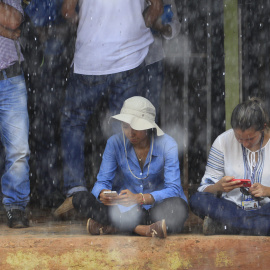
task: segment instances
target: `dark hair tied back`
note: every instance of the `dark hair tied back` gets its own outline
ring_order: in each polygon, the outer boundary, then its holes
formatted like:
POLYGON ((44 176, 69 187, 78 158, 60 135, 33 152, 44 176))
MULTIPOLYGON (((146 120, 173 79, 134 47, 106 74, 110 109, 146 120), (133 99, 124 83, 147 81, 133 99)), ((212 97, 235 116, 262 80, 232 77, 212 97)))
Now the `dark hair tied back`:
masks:
POLYGON ((265 128, 265 123, 268 128, 269 126, 269 117, 267 112, 264 107, 263 101, 256 97, 251 98, 251 99, 237 105, 234 109, 232 113, 231 120, 231 125, 233 129, 239 129, 243 131, 248 129, 250 128, 254 128, 256 132, 257 131, 262 130, 265 128))

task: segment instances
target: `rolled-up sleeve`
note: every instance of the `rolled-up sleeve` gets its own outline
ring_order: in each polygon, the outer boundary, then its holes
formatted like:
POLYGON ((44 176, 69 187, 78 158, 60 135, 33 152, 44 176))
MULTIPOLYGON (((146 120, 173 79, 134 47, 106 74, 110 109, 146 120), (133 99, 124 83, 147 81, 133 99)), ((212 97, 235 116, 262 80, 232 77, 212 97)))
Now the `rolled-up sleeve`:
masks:
POLYGON ((216 183, 225 175, 224 170, 224 154, 221 147, 220 142, 218 137, 213 144, 210 150, 205 173, 203 177, 200 185, 198 189, 199 192, 204 192, 205 188, 216 183))

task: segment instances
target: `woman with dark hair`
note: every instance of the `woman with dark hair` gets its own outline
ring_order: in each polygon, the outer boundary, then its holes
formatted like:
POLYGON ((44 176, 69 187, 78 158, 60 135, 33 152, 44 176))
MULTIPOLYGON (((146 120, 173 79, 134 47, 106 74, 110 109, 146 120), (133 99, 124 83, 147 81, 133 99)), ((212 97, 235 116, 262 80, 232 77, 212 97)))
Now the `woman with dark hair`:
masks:
POLYGON ((121 232, 133 232, 142 236, 156 236, 164 239, 168 233, 178 233, 183 229, 184 223, 188 216, 188 205, 181 185, 177 143, 173 138, 165 134, 155 122, 155 108, 149 100, 139 96, 135 96, 126 100, 119 114, 111 117, 122 122, 122 132, 111 137, 108 141, 104 152, 101 166, 92 193, 85 192, 77 192, 69 201, 80 214, 88 218, 87 227, 88 232, 93 235, 106 234, 121 232))
POLYGON ((190 205, 193 212, 204 220, 203 227, 203 231, 205 235, 216 234, 237 234, 266 235, 270 235, 270 165, 270 145, 269 140, 270 136, 268 116, 261 100, 257 98, 253 98, 245 102, 238 104, 233 111, 231 118, 231 124, 232 128, 217 137, 210 150, 206 170, 197 193, 190 198, 190 205), (248 179, 251 186, 245 187, 248 179), (241 179, 247 179, 242 182, 241 179))

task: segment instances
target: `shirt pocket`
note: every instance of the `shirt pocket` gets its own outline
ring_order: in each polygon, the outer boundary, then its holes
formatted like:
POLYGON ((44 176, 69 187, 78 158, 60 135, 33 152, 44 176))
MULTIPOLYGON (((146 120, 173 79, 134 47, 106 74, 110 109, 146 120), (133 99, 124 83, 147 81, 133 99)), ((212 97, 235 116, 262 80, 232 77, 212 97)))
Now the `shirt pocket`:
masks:
MULTIPOLYGON (((153 157, 153 158, 150 164, 149 173, 152 175, 158 175, 162 173, 162 176, 164 176, 164 162, 163 157, 153 157)), ((149 164, 144 168, 148 170, 148 166, 149 164)))

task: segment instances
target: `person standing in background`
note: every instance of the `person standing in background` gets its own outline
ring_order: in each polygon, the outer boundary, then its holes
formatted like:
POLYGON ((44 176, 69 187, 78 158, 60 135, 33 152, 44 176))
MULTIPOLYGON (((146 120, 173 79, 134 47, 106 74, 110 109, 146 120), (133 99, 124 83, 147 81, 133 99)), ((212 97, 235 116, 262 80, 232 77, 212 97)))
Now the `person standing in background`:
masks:
POLYGON ((29 177, 29 167, 28 163, 30 152, 28 142, 29 120, 27 108, 27 92, 24 78, 21 67, 21 62, 24 60, 20 50, 20 45, 18 39, 20 35, 19 28, 24 18, 23 11, 20 0, 4 0, 0 2, 0 99, 0 128, 1 140, 5 150, 5 170, 1 180, 1 185, 3 197, 2 201, 7 214, 7 225, 12 228, 21 228, 29 226, 29 221, 25 213, 25 209, 29 201, 30 188, 29 177))
POLYGON ((30 135, 30 145, 33 158, 30 165, 33 173, 33 180, 32 199, 37 201, 42 209, 47 208, 57 208, 65 199, 61 193, 61 183, 62 171, 61 167, 60 130, 60 122, 61 112, 59 106, 64 98, 64 94, 68 73, 74 52, 75 36, 77 25, 76 23, 72 23, 62 17, 61 10, 63 0, 32 0, 24 9, 26 19, 23 26, 21 39, 23 44, 25 63, 26 61, 25 70, 29 75, 26 82, 29 93, 30 135))
POLYGON ((66 91, 66 97, 62 115, 62 146, 63 164, 64 192, 68 199, 54 212, 55 216, 59 216, 70 208, 71 204, 70 198, 74 193, 87 190, 84 174, 84 149, 86 124, 94 110, 96 105, 103 96, 108 96, 110 112, 114 114, 118 113, 125 99, 137 95, 145 85, 144 60, 148 52, 149 46, 153 41, 150 29, 158 18, 163 12, 163 5, 161 0, 150 0, 151 4, 144 14, 144 0, 117 0, 113 1, 89 0, 65 0, 62 7, 62 15, 70 20, 79 16, 79 22, 75 47, 74 64, 72 68, 66 91), (79 2, 79 15, 74 9, 79 2))

